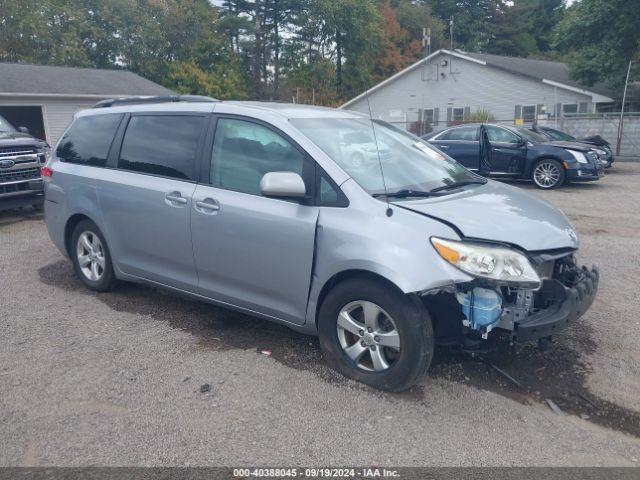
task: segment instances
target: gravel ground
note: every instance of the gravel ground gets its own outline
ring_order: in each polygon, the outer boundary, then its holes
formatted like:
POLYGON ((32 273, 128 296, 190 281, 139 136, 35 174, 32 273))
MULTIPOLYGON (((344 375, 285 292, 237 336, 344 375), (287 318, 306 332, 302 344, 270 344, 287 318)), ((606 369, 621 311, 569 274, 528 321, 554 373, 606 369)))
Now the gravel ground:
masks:
POLYGON ((636 285, 640 252, 640 163, 619 164, 598 184, 570 186, 551 192, 537 192, 565 210, 582 237, 581 261, 600 265, 602 278, 599 295, 588 314, 556 341, 554 350, 544 355, 533 348, 488 357, 481 361, 437 350, 432 371, 418 386, 402 394, 384 394, 344 379, 325 367, 315 338, 303 336, 273 324, 138 285, 124 285, 115 293, 93 294, 82 288, 70 265, 52 246, 39 213, 0 213, 0 466, 170 465, 407 465, 640 465, 640 314, 636 285), (547 406, 546 399, 554 400, 567 414, 560 417, 547 406), (517 379, 518 386, 494 369, 491 364, 517 379), (259 353, 263 349, 273 350, 272 357, 259 353))

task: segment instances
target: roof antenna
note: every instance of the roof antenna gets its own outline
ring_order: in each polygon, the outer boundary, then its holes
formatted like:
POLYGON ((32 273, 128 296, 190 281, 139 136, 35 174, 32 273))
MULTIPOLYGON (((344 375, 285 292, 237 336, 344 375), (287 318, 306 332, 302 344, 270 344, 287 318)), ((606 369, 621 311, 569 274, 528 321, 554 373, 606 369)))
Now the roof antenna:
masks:
POLYGON ((393 215, 393 211, 390 205, 388 196, 388 192, 381 159, 377 137, 375 129, 375 124, 373 118, 372 111, 369 99, 369 90, 368 87, 365 91, 365 97, 370 117, 372 132, 376 148, 376 151, 379 163, 381 175, 387 206, 386 214, 388 218, 393 215))

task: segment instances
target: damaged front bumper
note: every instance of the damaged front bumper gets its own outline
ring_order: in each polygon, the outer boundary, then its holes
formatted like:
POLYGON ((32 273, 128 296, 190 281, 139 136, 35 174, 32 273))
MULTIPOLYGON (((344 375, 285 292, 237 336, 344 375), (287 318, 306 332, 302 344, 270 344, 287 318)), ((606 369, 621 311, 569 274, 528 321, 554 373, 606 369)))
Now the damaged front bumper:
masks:
POLYGON ((596 266, 590 270, 582 266, 580 278, 573 286, 567 287, 558 280, 554 279, 545 279, 541 287, 536 293, 536 304, 544 304, 547 308, 533 308, 527 317, 514 323, 514 328, 511 333, 511 337, 514 342, 521 343, 548 337, 558 332, 582 316, 588 309, 592 303, 597 293, 599 280, 599 272, 596 266))
POLYGON ((485 280, 479 280, 469 283, 457 285, 455 296, 460 309, 463 344, 470 346, 489 339, 506 338, 513 344, 520 344, 531 341, 549 338, 583 315, 591 305, 597 293, 599 280, 599 272, 596 266, 591 269, 576 266, 574 255, 570 255, 541 262, 537 267, 542 281, 539 288, 534 290, 495 285, 485 280))

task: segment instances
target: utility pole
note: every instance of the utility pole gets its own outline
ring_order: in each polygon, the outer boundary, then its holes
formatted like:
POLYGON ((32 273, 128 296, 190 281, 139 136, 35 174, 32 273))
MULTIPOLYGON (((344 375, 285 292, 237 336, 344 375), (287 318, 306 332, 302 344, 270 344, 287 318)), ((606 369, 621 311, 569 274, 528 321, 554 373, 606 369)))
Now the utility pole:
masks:
POLYGON ((621 142, 623 130, 624 118, 624 109, 629 78, 632 63, 632 59, 629 62, 623 94, 621 109, 620 118, 618 129, 616 148, 616 155, 620 155, 621 142))
POLYGON ((453 44, 454 46, 453 37, 453 31, 454 19, 453 15, 451 15, 449 24, 450 28, 450 49, 453 50, 453 44))

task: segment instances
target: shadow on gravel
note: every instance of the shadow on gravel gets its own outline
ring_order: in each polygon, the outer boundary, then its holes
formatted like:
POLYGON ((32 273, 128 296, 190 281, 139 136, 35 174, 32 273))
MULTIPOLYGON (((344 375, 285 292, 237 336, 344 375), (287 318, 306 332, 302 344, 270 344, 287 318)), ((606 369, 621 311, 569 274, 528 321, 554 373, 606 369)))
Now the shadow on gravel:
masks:
POLYGON ((25 208, 10 210, 0 211, 0 231, 3 231, 4 227, 19 223, 25 221, 41 221, 44 217, 42 211, 31 207, 23 207, 25 208))
MULTIPOLYGON (((525 404, 542 403, 550 399, 566 413, 577 415, 588 421, 640 437, 640 414, 594 396, 587 390, 586 383, 590 368, 581 355, 593 352, 596 348, 590 328, 584 323, 577 328, 573 328, 557 339, 551 352, 543 353, 533 346, 525 348, 518 353, 508 351, 476 357, 442 348, 437 349, 426 381, 401 394, 376 393, 395 400, 422 402, 429 378, 443 379, 494 392, 525 404)), ((322 358, 318 340, 314 337, 299 334, 283 326, 236 312, 178 296, 157 289, 135 284, 122 284, 116 292, 99 294, 87 291, 77 278, 70 263, 62 260, 39 268, 40 280, 47 285, 94 297, 116 311, 148 316, 158 321, 167 322, 174 328, 189 332, 196 337, 198 347, 219 350, 242 349, 259 351, 270 350, 272 358, 286 366, 310 371, 328 382, 345 385, 351 382, 326 366, 322 358)))

